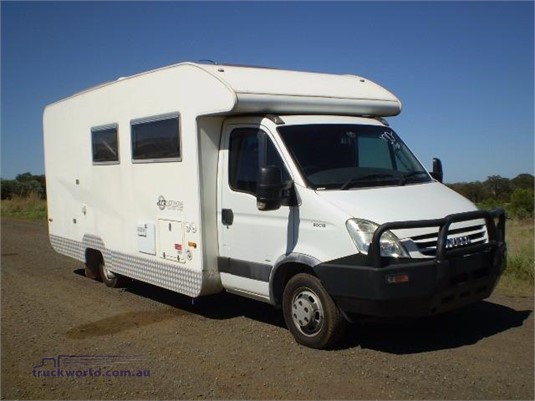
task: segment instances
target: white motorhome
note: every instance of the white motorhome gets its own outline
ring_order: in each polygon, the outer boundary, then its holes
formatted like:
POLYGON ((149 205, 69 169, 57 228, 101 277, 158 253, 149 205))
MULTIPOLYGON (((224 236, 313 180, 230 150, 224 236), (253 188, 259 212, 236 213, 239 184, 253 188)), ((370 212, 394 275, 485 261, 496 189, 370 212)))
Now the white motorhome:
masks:
POLYGON ((489 297, 505 266, 504 210, 479 211, 472 203, 443 185, 440 161, 436 158, 429 174, 383 117, 398 115, 402 103, 387 90, 363 77, 224 65, 181 63, 103 84, 47 106, 44 113, 44 136, 50 242, 55 250, 85 263, 88 276, 96 276, 112 288, 127 276, 192 297, 226 291, 281 306, 289 330, 299 343, 316 348, 330 347, 341 335, 345 323, 360 315, 387 316, 420 316, 438 313, 489 297))

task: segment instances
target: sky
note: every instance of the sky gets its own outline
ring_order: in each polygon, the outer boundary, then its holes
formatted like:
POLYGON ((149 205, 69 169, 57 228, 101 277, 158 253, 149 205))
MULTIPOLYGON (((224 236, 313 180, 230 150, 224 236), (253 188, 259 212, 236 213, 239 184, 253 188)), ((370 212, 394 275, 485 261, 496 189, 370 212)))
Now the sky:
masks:
POLYGON ((1 1, 1 178, 10 179, 23 172, 44 174, 42 114, 46 105, 97 84, 179 62, 208 59, 220 63, 246 64, 307 71, 360 75, 381 84, 402 99, 403 109, 399 116, 389 118, 390 125, 406 142, 426 168, 431 169, 432 157, 439 157, 443 161, 446 182, 483 181, 492 175, 512 178, 521 173, 534 174, 534 1, 372 2, 183 2, 17 2, 1 1))

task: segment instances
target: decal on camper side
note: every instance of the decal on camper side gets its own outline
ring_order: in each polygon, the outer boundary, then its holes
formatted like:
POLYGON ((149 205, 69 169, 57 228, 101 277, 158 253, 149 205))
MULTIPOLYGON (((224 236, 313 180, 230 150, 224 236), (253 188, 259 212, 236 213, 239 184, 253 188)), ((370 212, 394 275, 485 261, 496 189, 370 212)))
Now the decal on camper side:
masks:
POLYGON ((182 211, 183 209, 183 201, 170 200, 166 200, 164 196, 160 195, 156 204, 160 210, 171 210, 182 211))

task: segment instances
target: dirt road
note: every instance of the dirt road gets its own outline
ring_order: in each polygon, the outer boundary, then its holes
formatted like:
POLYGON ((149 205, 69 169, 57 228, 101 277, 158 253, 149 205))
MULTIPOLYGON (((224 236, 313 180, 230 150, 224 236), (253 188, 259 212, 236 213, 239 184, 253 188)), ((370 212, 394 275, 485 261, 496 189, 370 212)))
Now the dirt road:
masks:
POLYGON ((447 315, 421 320, 396 322, 368 321, 352 326, 337 350, 317 351, 297 345, 284 326, 281 313, 268 305, 226 294, 192 300, 187 297, 137 282, 127 289, 112 289, 84 277, 81 263, 55 253, 48 245, 46 224, 4 220, 2 224, 1 309, 1 399, 534 399, 533 298, 515 298, 496 295, 486 301, 447 315))

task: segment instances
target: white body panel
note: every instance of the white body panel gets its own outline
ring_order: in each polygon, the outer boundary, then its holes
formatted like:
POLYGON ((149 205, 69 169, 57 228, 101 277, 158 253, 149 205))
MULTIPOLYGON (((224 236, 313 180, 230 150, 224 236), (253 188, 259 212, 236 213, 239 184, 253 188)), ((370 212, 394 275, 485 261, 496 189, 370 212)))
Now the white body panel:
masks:
MULTIPOLYGON (((476 210, 473 204, 456 192, 437 182, 417 185, 376 188, 355 189, 346 191, 319 191, 318 195, 333 206, 342 210, 349 216, 366 219, 379 224, 396 221, 425 220, 438 219, 454 213, 476 210)), ((400 230, 395 232, 400 239, 408 235, 407 231, 400 230)), ((427 231, 414 232, 414 228, 411 232, 412 235, 426 233, 427 231)))
POLYGON ((198 124, 197 120, 201 114, 221 113, 235 106, 235 95, 219 81, 196 66, 186 64, 122 80, 87 91, 46 107, 44 117, 45 166, 48 180, 47 187, 50 237, 56 250, 85 261, 85 251, 88 246, 102 251, 108 268, 112 271, 193 296, 221 289, 215 262, 216 247, 213 238, 203 226, 203 220, 207 221, 207 228, 214 227, 215 204, 203 201, 206 196, 215 195, 215 171, 201 171, 202 166, 210 168, 210 160, 217 159, 220 124, 208 121, 198 124), (180 123, 182 160, 178 162, 132 162, 131 153, 130 124, 133 120, 170 114, 179 115, 180 123), (176 222, 183 227, 194 224, 198 229, 194 232, 190 230, 177 238, 183 247, 182 254, 175 253, 176 261, 170 261, 169 253, 162 254, 172 245, 156 234, 155 257, 139 250, 137 229, 140 224, 154 224, 157 232, 159 220, 176 222), (91 128, 111 124, 118 125, 119 163, 114 165, 96 165, 92 163, 91 128), (161 196, 169 203, 162 209, 157 205, 161 196), (201 182, 208 182, 207 191, 201 193, 201 182), (208 247, 202 246, 205 239, 211 241, 208 247), (191 260, 186 257, 186 251, 191 252, 191 260), (189 247, 187 242, 192 242, 196 247, 189 247), (211 127, 206 135, 205 126, 211 127))

